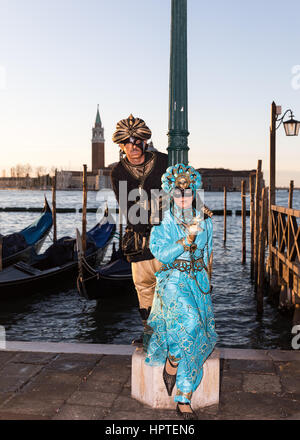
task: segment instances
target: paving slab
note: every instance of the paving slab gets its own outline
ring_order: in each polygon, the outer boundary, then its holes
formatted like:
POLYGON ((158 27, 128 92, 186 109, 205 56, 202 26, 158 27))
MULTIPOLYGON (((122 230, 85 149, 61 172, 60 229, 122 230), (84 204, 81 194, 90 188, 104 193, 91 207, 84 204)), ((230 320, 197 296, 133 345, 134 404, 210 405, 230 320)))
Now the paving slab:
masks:
POLYGON ((0 392, 0 406, 6 401, 14 395, 14 393, 4 392, 0 392))
POLYGON ((298 412, 300 408, 300 401, 293 402, 293 400, 280 397, 270 393, 260 394, 261 393, 237 392, 223 394, 221 397, 220 408, 222 414, 238 415, 242 419, 253 419, 258 420, 268 418, 280 419, 291 415, 295 412, 298 412))
POLYGON ((48 400, 52 401, 58 398, 58 397, 63 400, 67 400, 76 390, 79 384, 75 383, 69 384, 63 382, 51 383, 47 383, 31 381, 22 388, 20 392, 23 395, 27 395, 28 392, 34 399, 41 399, 48 400))
POLYGON ((91 384, 92 383, 104 383, 102 382, 109 383, 116 383, 123 384, 123 385, 128 382, 129 377, 132 371, 128 368, 120 368, 120 364, 117 370, 117 375, 113 373, 117 369, 107 368, 95 368, 92 373, 92 374, 87 377, 87 381, 91 384))
MULTIPOLYGON (((114 381, 115 382, 109 381, 98 381, 92 374, 91 376, 85 379, 80 383, 78 387, 78 391, 95 391, 105 393, 109 393, 118 394, 122 392, 125 387, 122 383, 114 381)), ((126 389, 129 389, 129 394, 132 390, 128 387, 126 387, 126 389)))
POLYGON ((118 395, 118 394, 109 393, 105 393, 97 391, 76 391, 71 395, 67 401, 67 404, 73 404, 89 406, 98 407, 111 408, 118 395))
POLYGON ((15 357, 17 353, 11 352, 0 351, 0 368, 10 360, 14 358, 15 357))
POLYGON ((283 390, 287 392, 288 393, 298 394, 300 397, 300 378, 298 377, 283 375, 280 380, 281 380, 281 382, 283 390))
POLYGON ((29 379, 27 377, 19 378, 16 376, 2 376, 0 372, 0 392, 5 393, 11 392, 15 392, 19 390, 27 383, 29 379))
POLYGON ((136 411, 138 412, 144 408, 148 408, 151 409, 151 408, 130 397, 119 395, 115 400, 112 409, 121 411, 125 409, 128 411, 134 412, 136 411))
POLYGON ((134 411, 116 410, 111 410, 108 414, 103 420, 180 420, 180 417, 173 411, 166 412, 160 413, 158 410, 147 409, 149 408, 138 411, 134 411))
POLYGON ((49 418, 48 416, 44 416, 37 414, 24 414, 20 413, 6 412, 5 411, 0 413, 0 420, 49 420, 49 418))
POLYGON ((272 350, 268 351, 268 356, 274 361, 300 361, 300 350, 272 350))
POLYGON ((268 352, 267 350, 245 349, 236 349, 224 348, 220 348, 220 356, 224 359, 248 360, 270 360, 268 356, 268 352))
POLYGON ((244 374, 243 379, 243 391, 247 392, 256 393, 281 393, 281 386, 280 379, 277 375, 263 374, 244 374))
POLYGON ((104 419, 107 414, 108 410, 106 408, 100 407, 87 406, 79 405, 72 405, 66 404, 60 408, 52 418, 52 420, 100 420, 104 419))
POLYGON ((49 416, 53 415, 58 408, 63 405, 64 401, 60 399, 58 400, 53 400, 49 401, 44 399, 37 399, 33 393, 26 393, 22 394, 19 394, 12 398, 7 402, 2 405, 0 409, 0 414, 3 412, 7 412, 25 414, 36 414, 44 416, 49 416))
MULTIPOLYGON (((57 354, 41 353, 36 353, 28 352, 30 353, 25 353, 21 352, 23 353, 16 353, 13 358, 8 361, 11 362, 21 363, 32 364, 39 364, 43 365, 48 363, 52 360, 57 357, 57 354)), ((0 358, 1 356, 1 351, 0 353, 0 358)))
POLYGON ((270 360, 256 360, 258 361, 250 360, 231 359, 227 361, 225 365, 229 368, 230 371, 251 372, 262 372, 266 374, 268 373, 273 374, 275 373, 275 368, 273 362, 270 360))
POLYGON ((35 383, 59 384, 61 383, 70 384, 74 384, 78 385, 82 381, 82 377, 76 374, 72 374, 69 372, 62 372, 54 370, 43 370, 36 376, 32 379, 35 383))
POLYGON ((35 365, 19 363, 6 363, 1 370, 1 377, 8 377, 12 376, 18 378, 29 378, 35 375, 41 371, 43 367, 43 366, 39 365, 35 365))
POLYGON ((76 360, 73 361, 69 359, 70 360, 61 359, 57 359, 46 365, 45 369, 50 371, 54 371, 74 374, 80 376, 88 375, 93 369, 95 365, 95 362, 80 362, 76 360))
POLYGON ((241 391, 242 389, 243 374, 241 373, 237 373, 235 372, 230 374, 225 372, 221 375, 220 387, 221 391, 222 392, 241 391))
POLYGON ((287 362, 274 362, 275 367, 278 369, 278 373, 281 375, 285 375, 297 377, 300 377, 300 361, 291 361, 287 362))

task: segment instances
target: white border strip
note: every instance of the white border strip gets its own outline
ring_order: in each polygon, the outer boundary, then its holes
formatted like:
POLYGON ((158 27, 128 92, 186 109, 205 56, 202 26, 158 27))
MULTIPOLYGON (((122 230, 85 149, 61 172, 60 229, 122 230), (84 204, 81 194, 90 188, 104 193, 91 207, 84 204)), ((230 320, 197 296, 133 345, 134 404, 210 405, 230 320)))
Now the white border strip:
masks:
MULTIPOLYGON (((11 341, 6 341, 6 349, 0 349, 0 351, 37 352, 54 353, 87 354, 120 355, 132 355, 134 352, 136 347, 129 345, 100 344, 86 343, 66 343, 44 342, 33 342, 11 341)), ((284 362, 295 360, 300 361, 300 350, 266 350, 244 349, 240 349, 220 348, 216 347, 220 354, 220 358, 226 359, 249 360, 263 360, 286 361, 284 362)))
POLYGON ((6 351, 40 352, 53 353, 61 353, 84 354, 93 354, 116 355, 132 355, 135 349, 135 347, 128 345, 95 344, 73 343, 64 343, 42 342, 32 342, 10 341, 6 341, 6 351))

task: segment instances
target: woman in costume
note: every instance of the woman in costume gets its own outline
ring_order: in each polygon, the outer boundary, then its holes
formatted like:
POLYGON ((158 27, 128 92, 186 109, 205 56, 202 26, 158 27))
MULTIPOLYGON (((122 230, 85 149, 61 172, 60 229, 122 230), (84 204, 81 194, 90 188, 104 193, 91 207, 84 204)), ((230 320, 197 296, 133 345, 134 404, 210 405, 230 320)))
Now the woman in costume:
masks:
POLYGON ((203 364, 214 348, 218 337, 215 331, 215 323, 210 292, 209 262, 212 251, 212 234, 213 230, 212 221, 210 217, 211 213, 204 205, 196 210, 197 191, 201 186, 201 176, 194 168, 180 164, 168 168, 162 178, 162 187, 165 192, 170 194, 170 208, 164 214, 161 224, 153 227, 150 239, 150 248, 153 255, 164 264, 156 274, 157 281, 152 310, 147 324, 152 328, 153 333, 147 345, 147 354, 145 362, 150 365, 159 365, 164 364, 163 377, 167 391, 170 397, 176 383, 177 390, 174 399, 177 403, 176 412, 186 419, 194 419, 198 418, 191 408, 192 394, 200 384, 203 374, 203 364))

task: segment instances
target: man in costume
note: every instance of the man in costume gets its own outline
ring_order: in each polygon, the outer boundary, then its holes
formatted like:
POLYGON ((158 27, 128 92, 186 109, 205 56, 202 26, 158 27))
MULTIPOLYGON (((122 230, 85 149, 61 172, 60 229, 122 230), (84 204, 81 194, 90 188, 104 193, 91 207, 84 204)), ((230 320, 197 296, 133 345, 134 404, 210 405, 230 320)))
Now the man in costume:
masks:
MULTIPOLYGON (((118 122, 112 141, 119 145, 123 156, 111 171, 112 186, 121 210, 127 212, 127 225, 125 234, 123 238, 122 247, 124 253, 132 267, 132 274, 139 301, 139 310, 144 328, 144 335, 147 334, 147 319, 150 314, 156 282, 155 273, 161 265, 154 257, 149 248, 149 241, 153 218, 153 195, 150 190, 161 190, 161 177, 168 165, 168 155, 155 151, 147 151, 147 140, 151 138, 151 131, 142 119, 136 118, 131 114, 127 119, 123 119, 118 122), (120 199, 122 189, 126 192, 126 206, 121 206, 120 199), (128 200, 128 196, 134 189, 138 195, 135 200, 128 200), (130 217, 130 212, 135 212, 135 218, 130 217)), ((143 343, 143 337, 133 341, 133 343, 143 343)))
POLYGON ((203 364, 214 348, 218 337, 215 330, 215 322, 210 294, 211 290, 209 271, 209 265, 212 253, 212 244, 213 226, 211 218, 212 214, 205 205, 197 204, 197 191, 201 186, 201 176, 193 167, 180 164, 168 168, 162 179, 162 189, 171 196, 170 208, 165 214, 161 224, 153 227, 150 240, 150 250, 157 259, 163 263, 157 274, 157 281, 152 310, 147 323, 153 330, 147 349, 147 356, 145 362, 150 365, 165 365, 163 372, 163 377, 168 395, 171 396, 175 385, 177 389, 174 398, 177 403, 176 412, 186 419, 194 419, 198 418, 191 408, 192 394, 200 384, 203 374, 203 364))

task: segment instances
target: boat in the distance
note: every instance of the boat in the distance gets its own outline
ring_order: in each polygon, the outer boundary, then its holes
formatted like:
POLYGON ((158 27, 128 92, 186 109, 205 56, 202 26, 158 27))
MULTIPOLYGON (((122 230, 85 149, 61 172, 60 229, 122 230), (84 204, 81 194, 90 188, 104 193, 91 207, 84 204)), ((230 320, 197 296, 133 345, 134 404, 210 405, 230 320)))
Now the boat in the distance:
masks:
POLYGON ((4 268, 19 261, 29 262, 32 254, 32 249, 38 253, 42 247, 47 236, 50 231, 53 222, 51 209, 45 196, 44 207, 41 214, 38 219, 25 228, 18 232, 6 235, 1 237, 2 245, 2 267, 4 268))
MULTIPOLYGON (((16 298, 24 298, 35 293, 47 291, 50 289, 75 284, 78 270, 78 263, 76 247, 76 239, 68 236, 61 238, 54 243, 41 255, 32 255, 30 264, 21 261, 5 268, 0 274, 0 300, 12 300, 16 298)), ((115 232, 115 225, 106 221, 106 213, 102 220, 98 223, 90 230, 86 233, 86 248, 85 257, 90 264, 95 264, 97 259, 101 259, 106 248, 113 237, 115 232)))
POLYGON ((97 300, 119 296, 123 296, 127 294, 132 294, 135 290, 132 278, 131 265, 125 258, 120 249, 113 252, 110 262, 104 265, 100 265, 95 269, 89 264, 82 250, 82 240, 79 232, 77 229, 77 245, 79 272, 77 279, 77 290, 81 296, 89 300, 97 300))

